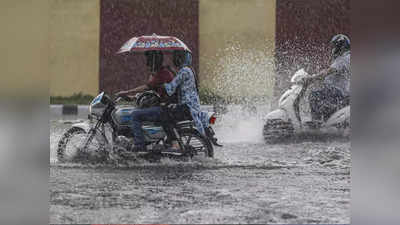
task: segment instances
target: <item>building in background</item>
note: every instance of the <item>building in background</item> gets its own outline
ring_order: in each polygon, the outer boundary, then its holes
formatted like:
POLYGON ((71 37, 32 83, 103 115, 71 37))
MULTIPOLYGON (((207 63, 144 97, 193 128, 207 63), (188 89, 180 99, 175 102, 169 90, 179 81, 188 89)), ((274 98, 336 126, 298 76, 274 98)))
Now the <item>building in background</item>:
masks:
POLYGON ((175 36, 183 40, 194 53, 194 65, 200 79, 200 88, 210 90, 216 94, 228 96, 272 96, 274 88, 276 95, 288 85, 288 79, 293 71, 300 67, 305 67, 311 72, 316 71, 327 64, 329 51, 325 47, 331 36, 336 33, 350 34, 350 0, 191 0, 181 1, 159 0, 82 0, 78 1, 64 0, 52 0, 51 5, 51 18, 49 22, 50 64, 50 95, 68 96, 78 92, 94 95, 103 90, 110 92, 134 87, 143 83, 148 78, 143 56, 130 54, 119 55, 115 54, 121 45, 133 36, 157 34, 175 36))
POLYGON ((198 61, 199 45, 198 41, 199 37, 198 33, 199 27, 199 4, 198 0, 171 1, 165 0, 153 0, 149 1, 143 0, 100 0, 100 49, 99 58, 100 62, 99 79, 100 81, 99 86, 100 90, 108 92, 115 92, 122 89, 131 89, 146 82, 149 77, 149 72, 145 62, 143 54, 131 54, 127 53, 116 55, 116 53, 122 45, 132 37, 137 36, 157 34, 162 35, 175 36, 184 42, 193 51, 193 64, 196 71, 198 70, 198 61))
POLYGON ((50 0, 49 31, 49 54, 50 96, 69 96, 79 92, 93 95, 97 94, 99 90, 99 36, 100 8, 99 1, 93 0, 81 0, 77 1, 65 0, 50 0))

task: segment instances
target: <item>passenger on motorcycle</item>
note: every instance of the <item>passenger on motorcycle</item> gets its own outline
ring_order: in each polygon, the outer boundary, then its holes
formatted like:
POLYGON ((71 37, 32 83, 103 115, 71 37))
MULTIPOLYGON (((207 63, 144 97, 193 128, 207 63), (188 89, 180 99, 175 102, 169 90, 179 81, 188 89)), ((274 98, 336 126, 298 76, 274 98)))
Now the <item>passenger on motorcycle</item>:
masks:
MULTIPOLYGON (((177 74, 171 82, 164 84, 164 87, 168 95, 171 96, 176 93, 178 98, 178 104, 173 106, 174 107, 169 107, 168 114, 170 117, 167 121, 171 121, 171 116, 176 117, 175 119, 181 119, 188 118, 192 119, 196 127, 200 134, 205 136, 205 128, 209 126, 209 123, 207 119, 207 113, 200 111, 200 101, 198 93, 198 85, 197 78, 195 74, 194 69, 191 67, 192 63, 192 56, 190 52, 184 51, 175 51, 173 56, 173 60, 174 64, 178 70, 177 74)), ((179 151, 179 147, 175 141, 171 151, 179 151)), ((173 140, 177 140, 176 139, 175 133, 172 133, 173 137, 172 136, 173 140)))
POLYGON ((312 82, 319 79, 324 81, 321 88, 310 93, 309 98, 312 120, 318 123, 329 118, 329 116, 340 108, 349 104, 350 90, 350 77, 351 73, 350 62, 350 40, 346 35, 338 34, 333 37, 330 42, 333 48, 332 51, 332 63, 329 68, 325 69, 305 80, 305 82, 312 82))

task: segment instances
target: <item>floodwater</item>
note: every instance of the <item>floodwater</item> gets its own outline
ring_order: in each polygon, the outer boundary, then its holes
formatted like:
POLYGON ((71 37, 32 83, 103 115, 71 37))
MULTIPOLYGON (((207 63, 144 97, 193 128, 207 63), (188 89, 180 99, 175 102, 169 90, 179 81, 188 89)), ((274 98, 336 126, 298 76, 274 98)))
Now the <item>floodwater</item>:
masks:
POLYGON ((52 121, 50 129, 50 176, 49 180, 50 198, 50 223, 112 223, 160 223, 164 224, 173 223, 283 223, 287 224, 310 223, 335 223, 350 224, 350 171, 351 167, 350 154, 351 145, 348 138, 327 138, 323 136, 310 138, 306 136, 289 143, 272 145, 265 144, 262 139, 262 122, 258 116, 249 116, 242 113, 232 114, 227 113, 220 118, 215 128, 217 135, 224 147, 220 148, 215 147, 215 159, 190 162, 181 162, 165 159, 158 163, 142 162, 128 165, 89 164, 60 164, 55 158, 55 150, 60 136, 70 125, 60 121, 52 121))

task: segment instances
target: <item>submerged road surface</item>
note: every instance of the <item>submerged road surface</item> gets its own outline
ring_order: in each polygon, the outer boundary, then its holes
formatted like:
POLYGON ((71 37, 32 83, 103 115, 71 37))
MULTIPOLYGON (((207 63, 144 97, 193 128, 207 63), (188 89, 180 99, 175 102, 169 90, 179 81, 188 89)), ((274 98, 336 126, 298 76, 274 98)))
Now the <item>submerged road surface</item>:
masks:
POLYGON ((50 123, 51 142, 49 187, 50 191, 50 223, 164 223, 286 223, 290 224, 303 223, 350 223, 350 141, 340 138, 311 141, 306 139, 287 144, 269 145, 263 143, 260 132, 262 124, 258 121, 248 120, 242 123, 235 122, 228 126, 215 128, 225 147, 215 149, 215 158, 198 162, 179 162, 165 159, 158 163, 148 163, 144 162, 129 166, 66 164, 58 163, 55 158, 56 145, 61 135, 70 125, 54 121, 50 123))

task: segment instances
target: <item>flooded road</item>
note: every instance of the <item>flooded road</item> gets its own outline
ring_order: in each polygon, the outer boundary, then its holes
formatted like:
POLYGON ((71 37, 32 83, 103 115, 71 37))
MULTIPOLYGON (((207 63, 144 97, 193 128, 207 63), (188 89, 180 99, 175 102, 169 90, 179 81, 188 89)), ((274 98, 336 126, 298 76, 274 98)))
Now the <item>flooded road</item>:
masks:
POLYGON ((350 223, 350 152, 351 146, 349 140, 344 138, 318 138, 312 141, 306 138, 290 143, 274 145, 264 144, 261 137, 260 121, 251 119, 241 122, 224 120, 224 126, 216 126, 216 132, 225 147, 215 149, 215 158, 202 161, 188 162, 181 162, 165 159, 158 163, 143 162, 126 166, 104 165, 62 164, 57 162, 55 158, 56 146, 61 134, 71 125, 52 120, 50 130, 51 135, 50 172, 49 184, 50 194, 50 223, 226 223, 284 223, 288 224, 305 223, 350 223))

